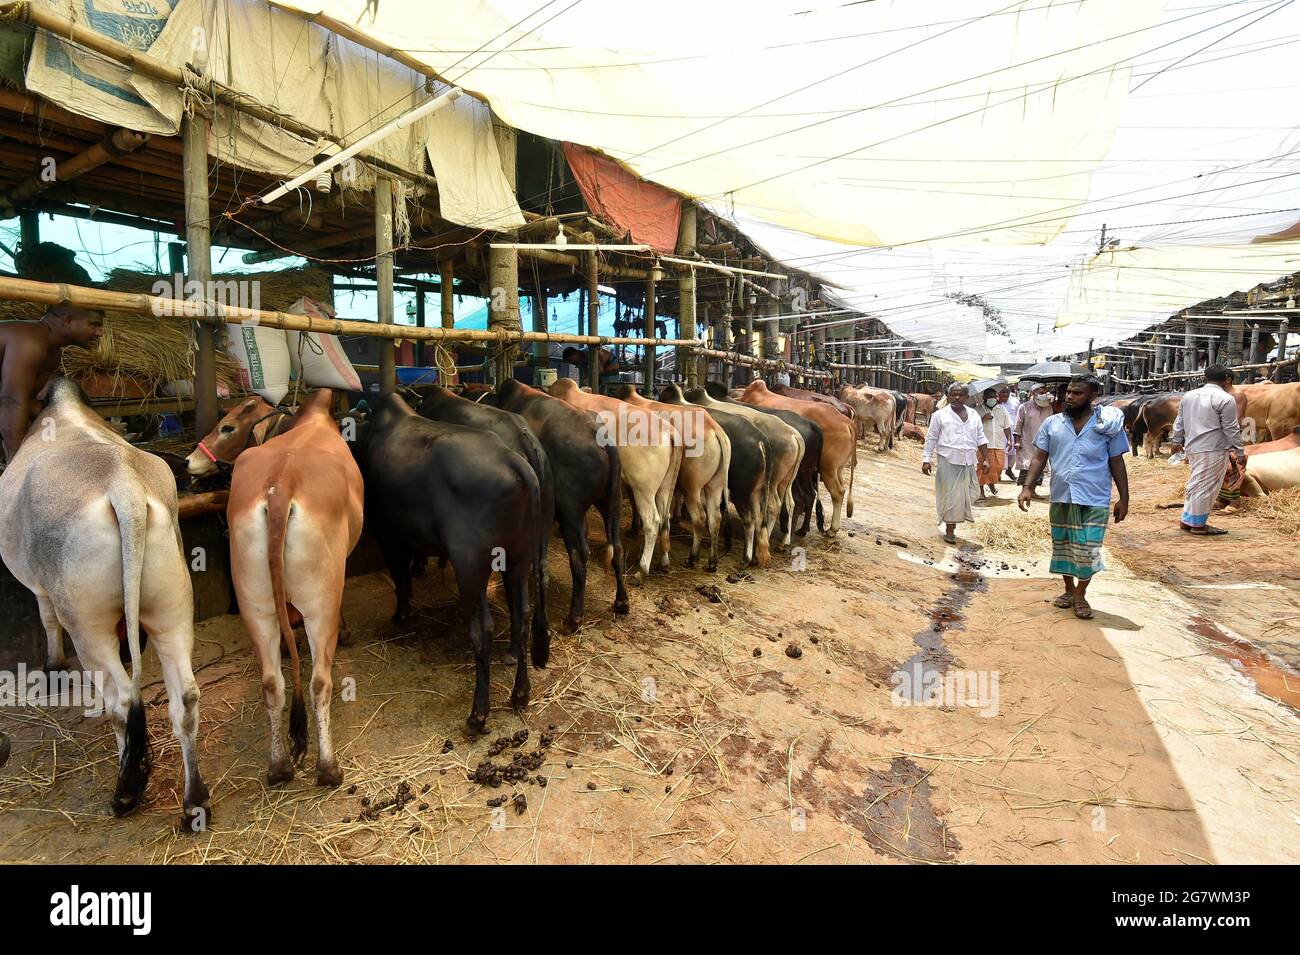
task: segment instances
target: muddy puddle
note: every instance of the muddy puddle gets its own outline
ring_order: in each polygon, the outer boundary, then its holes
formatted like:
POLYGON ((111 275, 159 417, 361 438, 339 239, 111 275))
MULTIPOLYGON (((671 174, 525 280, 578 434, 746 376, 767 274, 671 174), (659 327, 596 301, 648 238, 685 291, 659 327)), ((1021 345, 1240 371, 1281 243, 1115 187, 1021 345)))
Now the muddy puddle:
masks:
POLYGON ((1188 625, 1191 630, 1209 641, 1213 652, 1251 680, 1259 693, 1300 713, 1300 674, 1277 662, 1249 642, 1236 640, 1226 634, 1212 621, 1202 616, 1192 617, 1188 625))
POLYGON ((912 637, 918 650, 892 674, 896 694, 912 702, 924 702, 926 689, 942 678, 956 661, 945 640, 945 634, 952 629, 964 629, 964 611, 975 594, 987 592, 988 586, 982 571, 987 561, 962 552, 954 558, 958 568, 948 576, 954 583, 938 597, 929 613, 930 624, 912 637))

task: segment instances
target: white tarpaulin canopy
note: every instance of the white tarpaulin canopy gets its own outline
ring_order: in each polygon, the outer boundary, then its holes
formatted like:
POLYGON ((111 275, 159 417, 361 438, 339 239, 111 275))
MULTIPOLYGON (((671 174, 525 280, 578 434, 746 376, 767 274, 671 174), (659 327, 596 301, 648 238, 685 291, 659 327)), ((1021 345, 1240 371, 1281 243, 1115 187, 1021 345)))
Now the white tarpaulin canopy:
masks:
POLYGON ((563 0, 477 0, 432 6, 425 0, 302 0, 280 4, 348 24, 438 70, 443 78, 483 96, 507 123, 540 135, 599 148, 648 179, 745 215, 843 242, 882 245, 956 234, 1002 222, 1005 242, 1042 242, 1060 230, 1060 220, 1038 221, 1047 210, 1087 196, 1089 171, 1108 151, 1128 90, 1129 59, 1149 46, 1165 0, 1063 2, 976 0, 848 4, 798 0, 750 0, 744 4, 662 0, 651 5, 563 0), (1059 157, 1075 160, 1048 189, 1016 186, 1061 173, 1059 157))

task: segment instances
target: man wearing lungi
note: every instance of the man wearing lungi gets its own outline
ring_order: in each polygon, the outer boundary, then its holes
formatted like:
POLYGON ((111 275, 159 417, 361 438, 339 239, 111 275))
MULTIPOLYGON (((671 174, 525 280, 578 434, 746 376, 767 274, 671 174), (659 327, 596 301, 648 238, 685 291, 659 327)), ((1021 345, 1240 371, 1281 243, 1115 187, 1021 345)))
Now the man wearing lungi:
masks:
POLYGON ((1113 511, 1116 523, 1125 519, 1129 505, 1129 489, 1124 457, 1129 448, 1121 410, 1095 405, 1102 383, 1093 375, 1077 375, 1068 382, 1063 411, 1046 419, 1034 440, 1035 450, 1024 488, 1017 499, 1021 510, 1028 511, 1034 487, 1050 459, 1051 469, 1049 515, 1053 548, 1050 572, 1063 576, 1065 590, 1053 603, 1061 609, 1073 608, 1078 619, 1090 619, 1093 613, 1085 595, 1093 575, 1104 569, 1101 548, 1110 513, 1111 481, 1119 492, 1113 511))
POLYGON ((1170 441, 1174 452, 1185 451, 1190 469, 1180 527, 1186 532, 1199 536, 1216 536, 1226 534, 1226 530, 1208 524, 1208 518, 1220 491, 1231 460, 1238 467, 1244 467, 1244 447, 1238 419, 1237 402, 1226 389, 1231 375, 1224 366, 1215 364, 1205 370, 1206 385, 1185 394, 1180 404, 1170 441))
POLYGON ((936 508, 939 521, 945 524, 944 541, 956 545, 955 531, 957 523, 974 521, 973 502, 977 491, 976 466, 987 467, 986 437, 979 415, 973 410, 966 407, 968 395, 966 386, 954 382, 947 390, 948 405, 939 409, 931 416, 923 453, 922 474, 936 474, 936 508), (931 462, 938 451, 937 471, 931 462))
POLYGON ((1019 407, 1021 403, 1016 391, 1009 386, 1004 386, 998 393, 998 399, 1007 413, 1012 429, 1010 440, 1006 453, 1006 467, 1004 471, 1010 481, 1017 481, 1015 469, 1018 462, 1019 449, 1014 427, 1019 407))
POLYGON ((980 413, 981 421, 986 440, 987 460, 979 465, 977 477, 980 487, 979 496, 982 501, 985 497, 985 487, 997 497, 997 484, 1006 465, 1008 446, 1010 442, 1012 422, 994 388, 983 391, 980 413))
MULTIPOLYGON (((1054 414, 1052 397, 1042 383, 1036 383, 1032 386, 1029 399, 1022 403, 1017 412, 1013 429, 1018 451, 1018 483, 1024 487, 1035 449, 1034 441, 1044 422, 1054 414)), ((1036 496, 1037 485, 1030 485, 1031 493, 1036 496)))

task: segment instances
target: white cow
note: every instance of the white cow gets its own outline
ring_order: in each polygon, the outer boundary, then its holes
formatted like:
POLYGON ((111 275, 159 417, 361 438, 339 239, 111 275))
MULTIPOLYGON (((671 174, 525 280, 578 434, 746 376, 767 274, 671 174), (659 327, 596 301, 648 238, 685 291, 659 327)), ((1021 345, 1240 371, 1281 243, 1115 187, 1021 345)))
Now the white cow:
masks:
POLYGON ((149 772, 148 740, 140 687, 141 630, 147 634, 159 656, 174 732, 180 743, 185 773, 181 828, 192 831, 207 826, 209 794, 198 769, 197 742, 199 689, 192 672, 193 596, 179 531, 175 482, 164 461, 134 447, 117 435, 86 405, 77 385, 59 377, 49 387, 48 402, 0 479, 0 556, 14 576, 36 595, 48 642, 47 668, 60 669, 65 665, 62 630, 68 630, 82 667, 92 673, 118 741, 119 773, 111 810, 120 817, 134 810, 142 800, 149 772), (124 627, 132 665, 129 677, 120 658, 119 627, 124 627))

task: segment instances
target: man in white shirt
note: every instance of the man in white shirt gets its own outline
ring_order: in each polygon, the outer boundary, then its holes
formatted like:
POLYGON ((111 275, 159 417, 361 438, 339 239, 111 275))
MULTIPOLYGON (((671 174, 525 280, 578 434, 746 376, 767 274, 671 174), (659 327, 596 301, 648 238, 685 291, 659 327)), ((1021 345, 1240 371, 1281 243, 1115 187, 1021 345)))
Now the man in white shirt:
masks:
POLYGON ((980 417, 987 444, 987 459, 978 469, 979 496, 982 501, 985 497, 985 487, 989 489, 993 496, 997 496, 997 484, 1006 465, 1007 448, 1011 438, 1011 420, 999 398, 997 389, 989 388, 984 391, 981 397, 980 417))
POLYGON ((1180 527, 1195 536, 1216 536, 1227 534, 1224 529, 1208 525, 1208 517, 1219 492, 1231 458, 1240 466, 1244 466, 1244 447, 1238 420, 1236 400, 1225 390, 1230 374, 1224 366, 1216 364, 1205 369, 1206 385, 1186 393, 1182 398, 1170 440, 1174 451, 1185 451, 1190 469, 1180 527))
POLYGON ((936 508, 939 521, 945 524, 944 541, 956 545, 955 531, 957 523, 974 521, 973 504, 977 492, 976 463, 983 467, 988 467, 987 440, 979 415, 967 406, 968 391, 964 385, 954 382, 947 390, 948 405, 938 410, 931 416, 923 453, 922 474, 936 474, 936 508), (937 451, 937 466, 933 461, 937 451))

